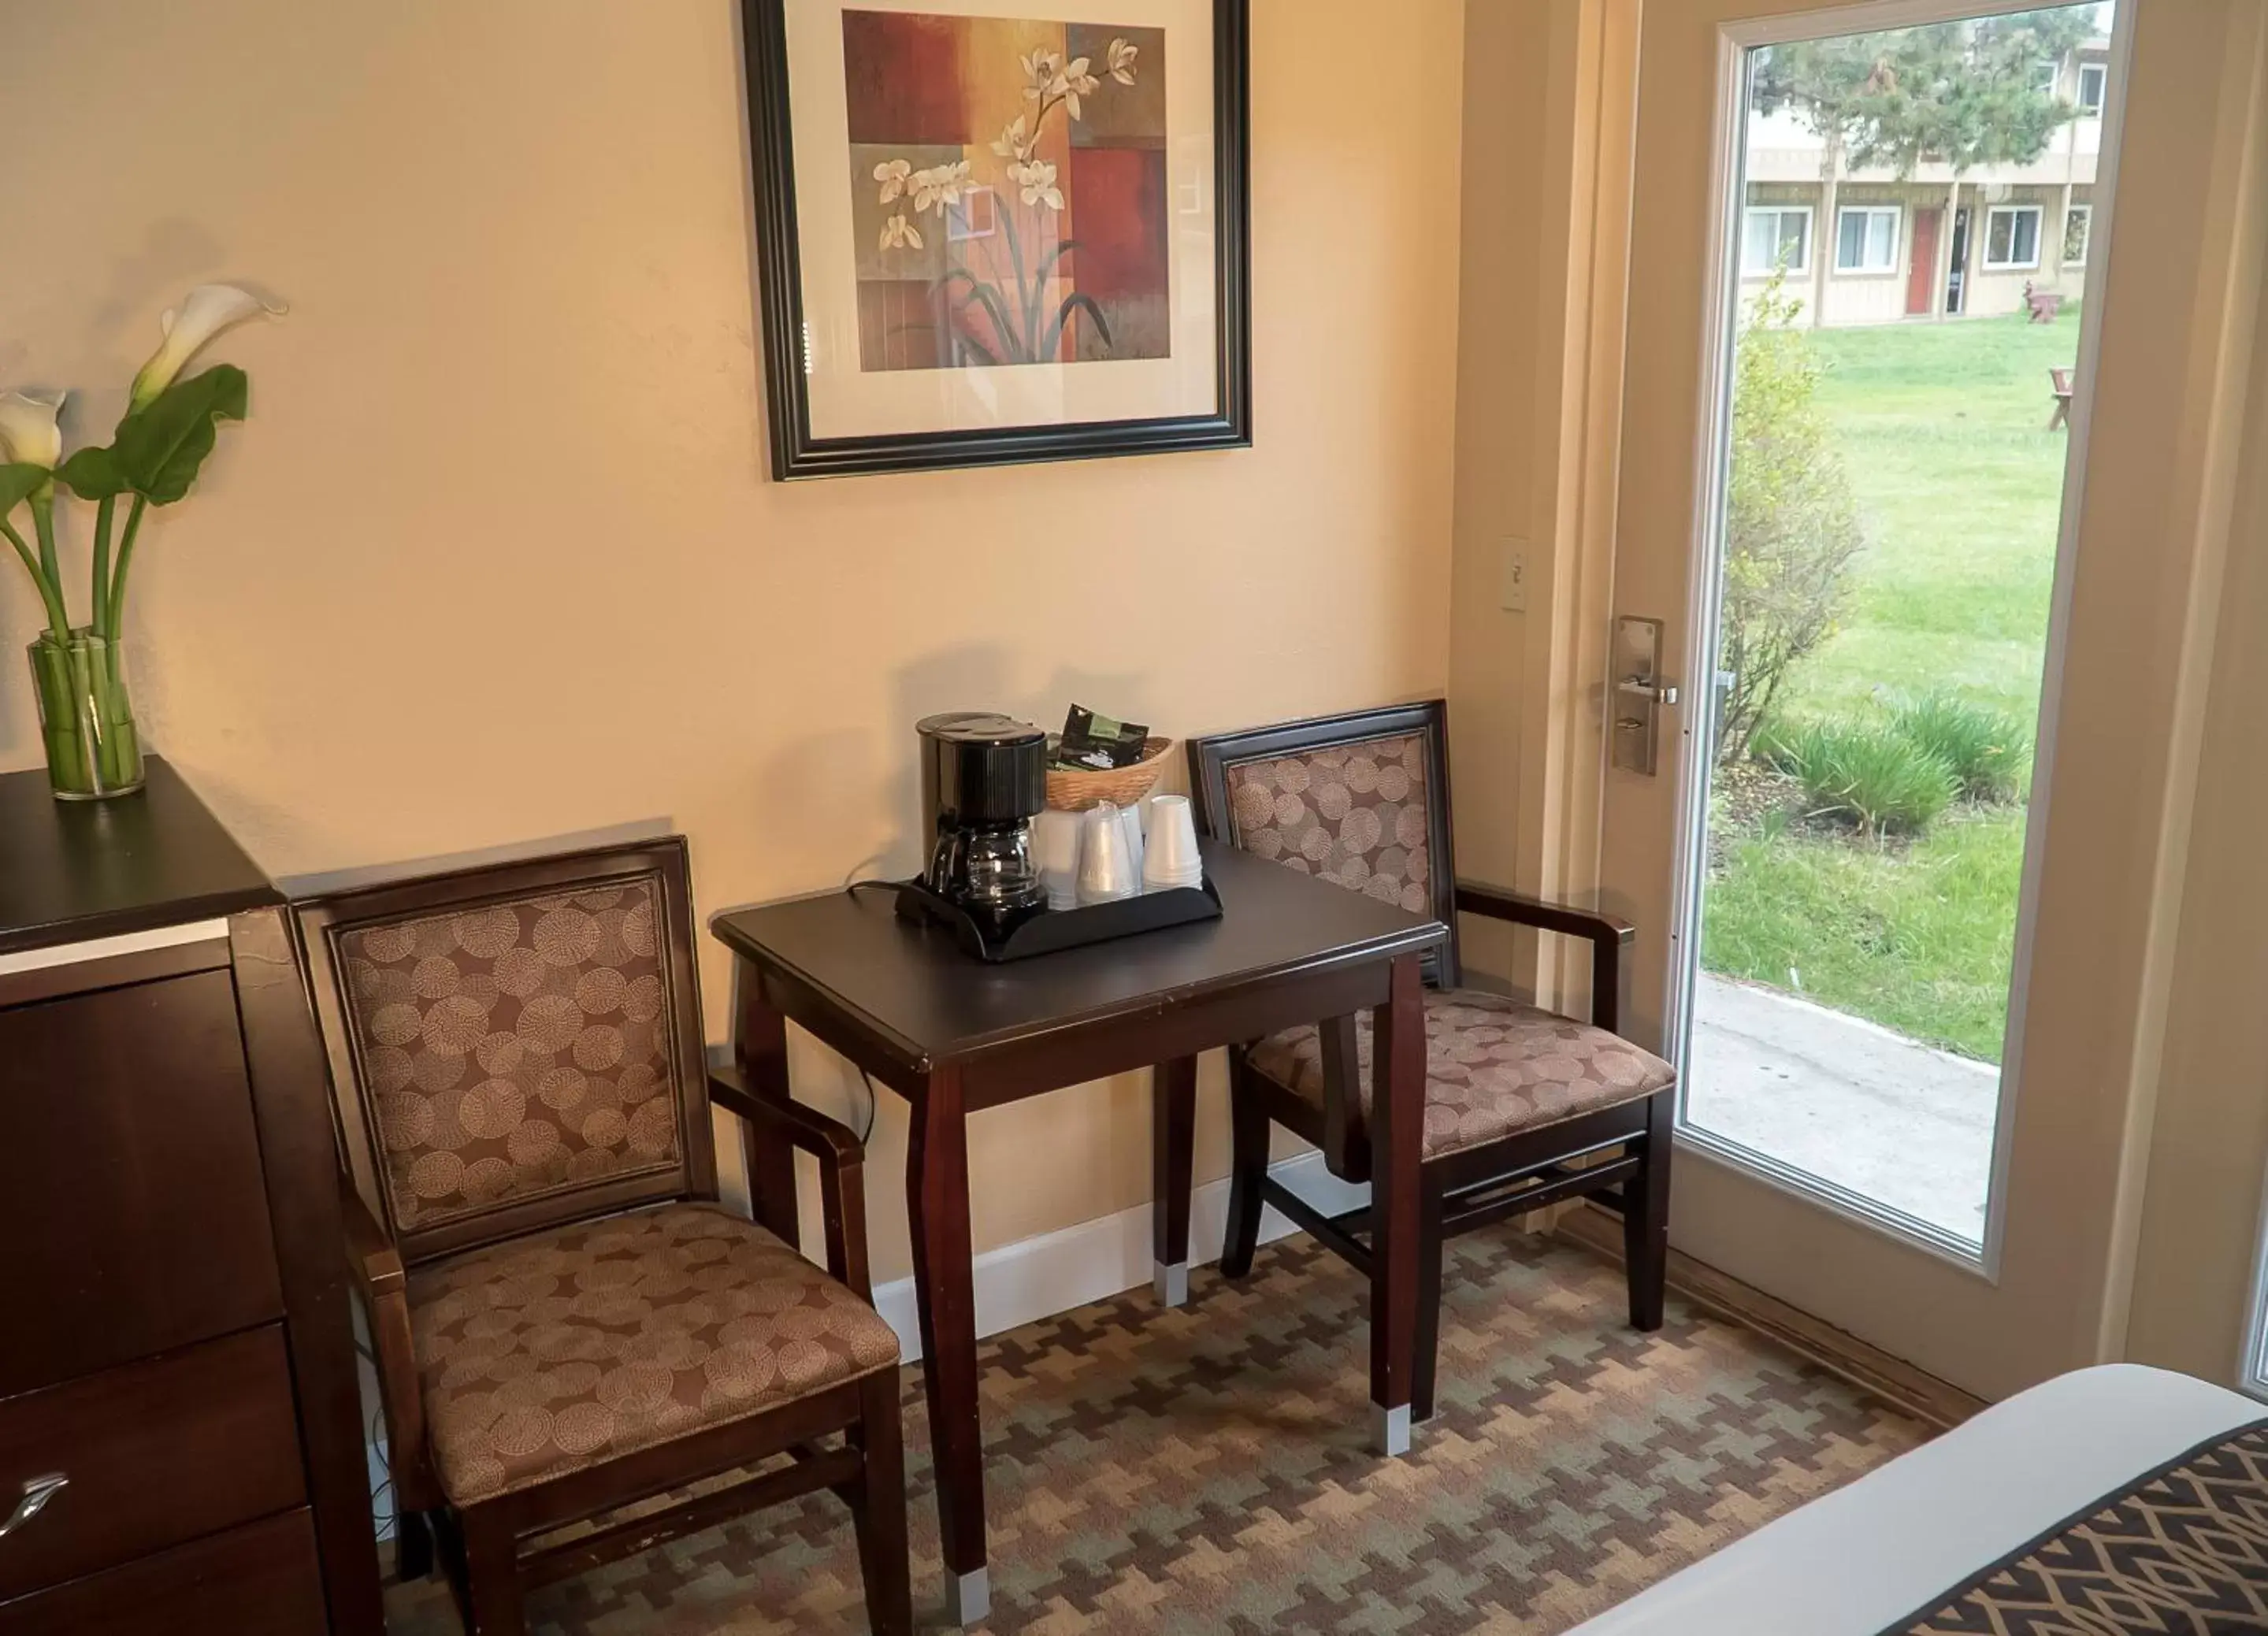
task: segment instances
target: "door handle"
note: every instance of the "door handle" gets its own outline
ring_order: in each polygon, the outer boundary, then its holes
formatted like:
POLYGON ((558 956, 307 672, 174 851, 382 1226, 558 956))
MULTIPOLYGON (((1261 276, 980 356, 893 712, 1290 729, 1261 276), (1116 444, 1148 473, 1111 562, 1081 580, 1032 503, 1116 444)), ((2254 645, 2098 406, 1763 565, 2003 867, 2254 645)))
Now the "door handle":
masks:
POLYGON ((1660 620, 1624 615, 1615 620, 1612 642, 1612 668, 1614 703, 1610 749, 1613 766, 1648 777, 1657 772, 1660 711, 1681 703, 1681 689, 1660 674, 1665 630, 1660 620))
POLYGON ((1674 706, 1680 703, 1680 689, 1674 683, 1657 684, 1643 677, 1633 676, 1624 680, 1617 684, 1617 692, 1662 706, 1674 706))
POLYGON ((12 1512, 4 1522, 0 1522, 0 1539, 18 1530, 38 1515, 53 1498, 69 1484, 67 1476, 61 1473, 50 1473, 27 1479, 22 1485, 20 1497, 12 1512))

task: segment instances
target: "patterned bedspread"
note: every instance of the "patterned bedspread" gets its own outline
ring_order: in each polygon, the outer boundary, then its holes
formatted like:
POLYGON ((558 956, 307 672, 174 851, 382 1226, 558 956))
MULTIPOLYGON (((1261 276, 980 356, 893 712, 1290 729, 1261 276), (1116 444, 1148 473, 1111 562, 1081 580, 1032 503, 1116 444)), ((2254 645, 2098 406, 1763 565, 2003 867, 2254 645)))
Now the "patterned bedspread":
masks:
POLYGON ((2201 1444, 2026 1544, 1927 1607, 1885 1629, 1881 1636, 2219 1636, 2268 1632, 2268 1419, 2201 1444))

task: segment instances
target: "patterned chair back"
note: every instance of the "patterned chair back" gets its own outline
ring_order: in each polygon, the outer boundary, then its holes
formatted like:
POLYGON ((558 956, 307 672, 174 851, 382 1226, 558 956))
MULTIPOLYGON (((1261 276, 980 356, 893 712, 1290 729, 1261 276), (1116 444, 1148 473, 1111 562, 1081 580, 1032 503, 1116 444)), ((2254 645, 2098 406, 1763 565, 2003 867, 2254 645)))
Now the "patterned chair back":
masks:
POLYGON ((1430 914, 1451 928, 1450 938, 1425 961, 1425 980, 1440 987, 1455 987, 1459 977, 1444 701, 1437 700, 1191 741, 1190 778, 1201 829, 1254 854, 1418 914, 1430 914))
POLYGON ((307 902, 297 910, 353 1180, 411 1264, 466 1247, 652 1202, 716 1196, 685 842, 673 838, 434 876, 307 902))

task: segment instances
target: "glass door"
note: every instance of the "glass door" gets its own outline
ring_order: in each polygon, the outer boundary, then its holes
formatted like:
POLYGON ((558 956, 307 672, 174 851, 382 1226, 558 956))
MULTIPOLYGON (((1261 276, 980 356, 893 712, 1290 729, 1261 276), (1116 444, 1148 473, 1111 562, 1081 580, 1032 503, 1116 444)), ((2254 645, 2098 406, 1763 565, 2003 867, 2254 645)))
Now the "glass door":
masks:
POLYGON ((1692 1137, 1745 1165, 1959 1257, 1984 1259, 2041 706, 2071 438, 2067 406, 2092 285, 2082 223, 2102 179, 2102 117, 2080 100, 2081 77, 2108 61, 2115 5, 2085 4, 1766 43, 1745 48, 1734 161, 1745 232, 1723 321, 1730 367, 1708 644, 1717 679, 1694 818, 1686 1124, 1692 1137), (1833 223, 1830 254, 1807 263, 1800 231, 1760 236, 1757 222, 1797 223, 1833 223), (1934 223, 1955 222, 1944 280, 1912 262, 1938 253, 1934 223), (1983 238, 1966 232, 1966 201, 1989 201, 1983 238), (1914 275, 1945 298, 1912 311, 1914 275))
MULTIPOLYGON (((1609 771, 1601 866, 1639 924, 1669 927, 1648 1002, 1683 1073, 1675 1242, 1704 1260, 1980 1392, 2026 1374, 2026 1330, 2070 1292, 2001 1255, 2013 1195, 2051 1184, 2059 1145, 2093 1140, 2047 1119, 2017 1120, 2029 976, 2088 433, 2081 402, 2105 321, 2103 293, 2128 18, 2110 1, 2048 7, 1879 3, 1755 16, 1770 0, 1648 8, 1642 23, 1615 592, 1616 615, 1664 621, 1659 675, 1688 680, 1653 773, 1609 771)), ((2108 1198, 2062 1205, 2090 1238, 2107 1230, 2108 1198)))

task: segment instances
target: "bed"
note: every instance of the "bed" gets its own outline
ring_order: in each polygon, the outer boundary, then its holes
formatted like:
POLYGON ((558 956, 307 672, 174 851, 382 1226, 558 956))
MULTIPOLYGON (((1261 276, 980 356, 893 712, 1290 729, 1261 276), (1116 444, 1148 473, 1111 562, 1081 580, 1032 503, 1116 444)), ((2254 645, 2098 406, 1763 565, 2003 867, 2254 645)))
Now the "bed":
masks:
POLYGON ((2268 1630, 2268 1404, 2188 1377, 2133 1365, 2110 1365, 2063 1375, 1990 1408, 1957 1429, 1793 1512, 1578 1628, 1577 1636, 1935 1636, 1940 1632, 2211 1632, 2268 1630))

